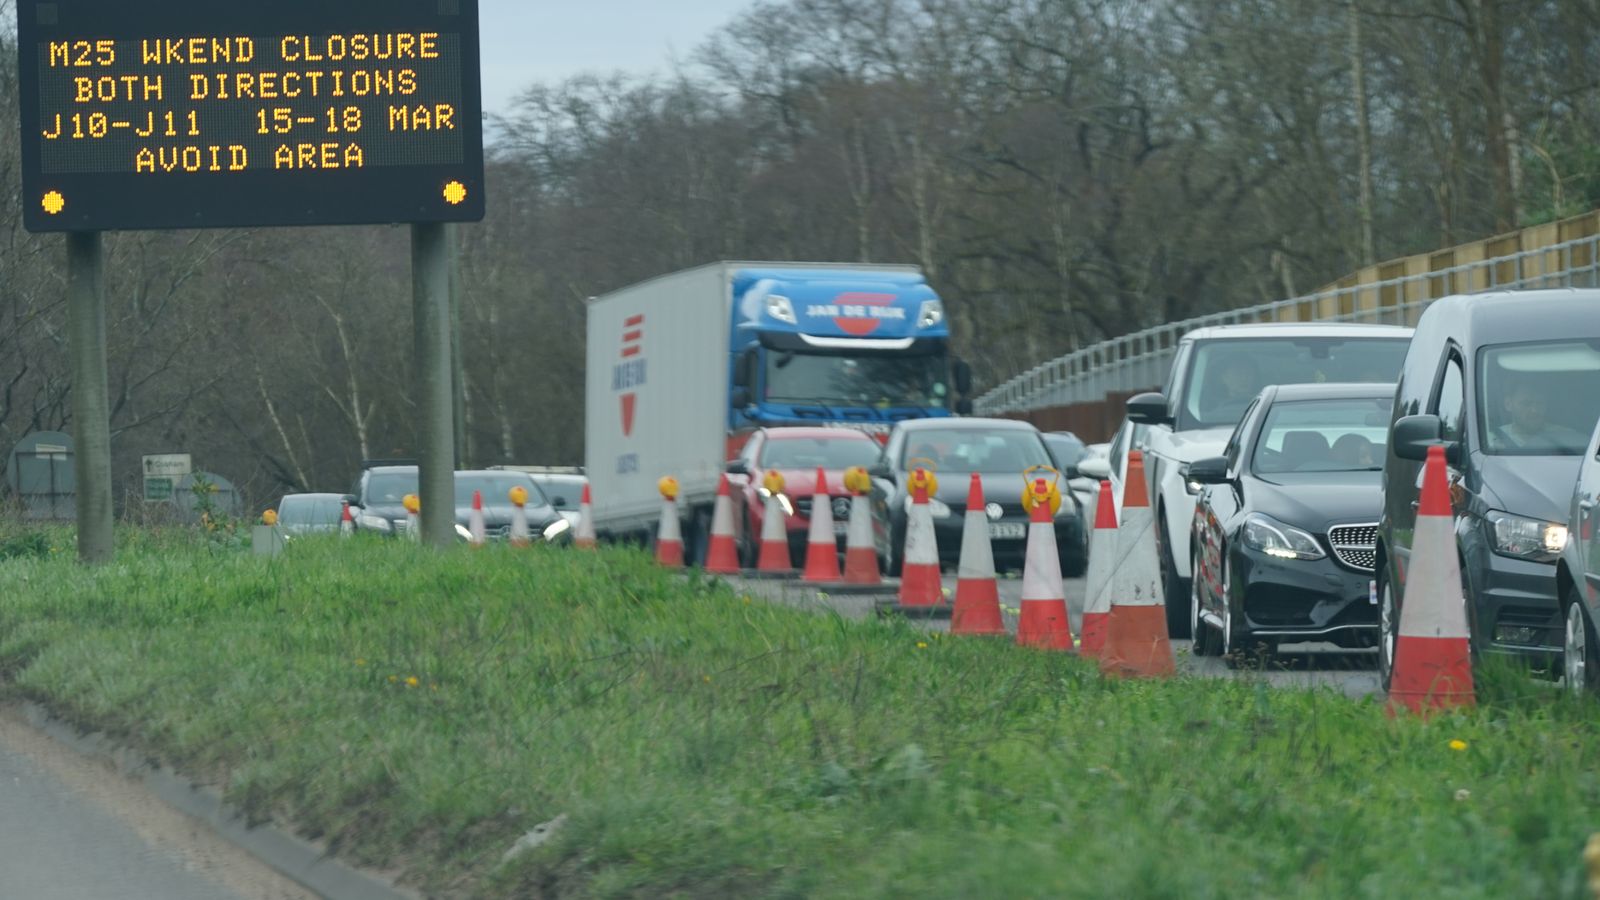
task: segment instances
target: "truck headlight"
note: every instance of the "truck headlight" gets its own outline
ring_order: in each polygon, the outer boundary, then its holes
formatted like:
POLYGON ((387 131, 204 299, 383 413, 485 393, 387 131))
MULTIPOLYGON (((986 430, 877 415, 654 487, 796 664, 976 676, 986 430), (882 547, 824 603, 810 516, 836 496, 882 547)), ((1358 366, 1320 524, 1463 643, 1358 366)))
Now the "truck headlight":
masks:
POLYGON ((391 533, 393 529, 391 522, 387 519, 373 515, 364 513, 358 518, 358 523, 361 528, 384 533, 391 533))
POLYGON ((1243 529, 1243 539, 1246 546, 1276 558, 1283 559, 1313 560, 1323 558, 1325 554, 1316 540, 1308 532, 1285 524, 1260 513, 1253 513, 1246 518, 1243 529))
POLYGON ((936 300, 927 300, 922 303, 920 309, 918 317, 918 328, 924 329, 933 327, 944 321, 944 314, 942 301, 936 300))
POLYGON ((769 295, 766 301, 766 312, 772 318, 792 325, 797 324, 797 318, 792 303, 789 298, 777 295, 769 295))
POLYGON ((1510 514, 1498 511, 1489 511, 1485 518, 1495 552, 1505 556, 1541 562, 1552 562, 1563 552, 1569 537, 1568 528, 1564 525, 1510 514))

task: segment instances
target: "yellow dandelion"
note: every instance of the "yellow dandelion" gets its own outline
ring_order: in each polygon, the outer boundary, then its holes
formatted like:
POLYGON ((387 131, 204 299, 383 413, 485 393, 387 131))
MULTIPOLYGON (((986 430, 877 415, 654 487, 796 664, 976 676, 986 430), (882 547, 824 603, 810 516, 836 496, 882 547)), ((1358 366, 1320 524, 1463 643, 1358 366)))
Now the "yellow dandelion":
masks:
POLYGON ((929 646, 928 643, 919 641, 915 646, 919 649, 925 649, 929 646))
POLYGON ((1452 739, 1449 743, 1449 748, 1455 751, 1462 751, 1466 750, 1468 746, 1467 742, 1457 739, 1452 739))
POLYGON ((394 675, 387 676, 390 683, 396 683, 398 680, 398 676, 394 675))
POLYGON ((405 684, 409 687, 414 688, 420 686, 420 680, 415 676, 410 676, 405 679, 405 684))
POLYGON ((367 661, 363 658, 359 658, 355 660, 355 665, 359 667, 363 667, 367 665, 367 661))
POLYGON ((709 675, 702 676, 705 683, 710 683, 712 679, 709 675))

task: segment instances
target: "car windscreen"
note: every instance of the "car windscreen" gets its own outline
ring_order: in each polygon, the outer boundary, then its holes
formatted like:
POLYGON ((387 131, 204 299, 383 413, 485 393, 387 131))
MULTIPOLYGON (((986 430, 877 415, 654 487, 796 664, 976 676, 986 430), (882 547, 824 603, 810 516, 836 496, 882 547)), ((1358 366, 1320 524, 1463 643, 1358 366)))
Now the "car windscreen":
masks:
POLYGON ((876 463, 882 450, 874 441, 843 438, 785 438, 770 438, 762 448, 758 464, 762 469, 813 469, 820 467, 837 470, 856 466, 869 467, 876 463))
POLYGON ((772 402, 885 408, 890 407, 946 408, 949 391, 946 381, 947 359, 942 355, 824 355, 768 350, 764 400, 772 402))
POLYGON ((1087 454, 1087 447, 1078 439, 1064 435, 1046 434, 1044 438, 1058 465, 1063 467, 1076 466, 1087 454))
POLYGON ((363 503, 368 506, 379 505, 399 505, 406 495, 419 493, 417 472, 407 473, 375 473, 369 477, 363 503))
POLYGON ((1392 398, 1376 398, 1287 401, 1273 404, 1262 425, 1253 458, 1253 469, 1256 473, 1380 471, 1383 465, 1392 405, 1392 398))
POLYGON ((560 508, 577 508, 580 504, 585 480, 582 476, 566 475, 532 475, 533 480, 538 484, 552 504, 560 508))
POLYGON ((280 523, 284 525, 336 525, 340 522, 342 514, 342 501, 340 497, 319 495, 311 496, 288 495, 281 500, 278 512, 280 523))
POLYGON ((1021 430, 983 431, 972 429, 920 429, 908 435, 899 462, 901 470, 908 471, 917 466, 930 464, 934 471, 940 473, 996 472, 1021 473, 1032 466, 1053 466, 1039 435, 1035 432, 1021 430))
POLYGON ((1410 342, 1405 338, 1223 338, 1199 343, 1195 348, 1177 411, 1178 429, 1225 427, 1235 425, 1252 399, 1267 385, 1326 383, 1385 383, 1397 380, 1410 342))
POLYGON ((1477 377, 1477 406, 1484 452, 1493 455, 1547 455, 1570 456, 1583 454, 1600 415, 1600 338, 1489 346, 1480 350, 1477 377))
POLYGON ((548 506, 548 501, 536 482, 528 475, 522 473, 455 475, 455 502, 458 509, 463 509, 471 506, 475 492, 482 491, 483 501, 486 505, 510 505, 509 494, 513 487, 522 486, 530 495, 525 505, 530 508, 548 506))

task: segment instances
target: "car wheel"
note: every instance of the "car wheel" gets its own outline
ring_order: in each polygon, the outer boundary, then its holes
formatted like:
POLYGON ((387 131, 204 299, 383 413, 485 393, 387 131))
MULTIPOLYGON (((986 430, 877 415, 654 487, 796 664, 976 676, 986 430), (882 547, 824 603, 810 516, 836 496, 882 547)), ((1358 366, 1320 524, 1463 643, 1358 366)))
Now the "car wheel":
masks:
POLYGON ((1223 592, 1221 603, 1223 625, 1221 631, 1221 654, 1230 669, 1250 668, 1261 662, 1268 645, 1248 635, 1240 633, 1239 626, 1234 622, 1233 603, 1231 596, 1231 575, 1229 562, 1224 557, 1222 578, 1223 592))
POLYGON ((1391 579, 1386 566, 1379 571, 1378 584, 1380 604, 1379 655, 1379 671, 1381 688, 1387 693, 1390 689, 1393 673, 1399 621, 1398 602, 1394 592, 1391 579))
POLYGON ((885 570, 889 577, 898 578, 902 576, 902 556, 905 537, 903 531, 897 531, 895 527, 891 524, 889 546, 887 550, 887 556, 885 570))
POLYGON ((1566 609, 1563 670, 1566 688, 1572 695, 1577 696, 1594 693, 1600 680, 1600 643, 1595 640, 1594 630, 1585 611, 1581 597, 1575 587, 1569 587, 1565 592, 1566 609))
POLYGON ((759 541, 750 519, 746 516, 744 523, 743 533, 738 543, 740 564, 743 569, 756 569, 759 559, 759 541))
MULTIPOLYGON (((1161 529, 1162 538, 1158 543, 1164 601, 1169 634, 1172 639, 1185 639, 1191 636, 1188 632, 1189 622, 1180 602, 1175 603, 1173 599, 1187 596, 1187 587, 1177 573, 1171 554, 1170 541, 1165 538, 1165 529, 1164 524, 1161 529)), ((1164 522, 1164 511, 1160 521, 1164 522)))
POLYGON ((1190 624, 1193 637, 1193 653, 1197 656, 1206 657, 1219 655, 1221 648, 1221 635, 1207 624, 1201 616, 1202 611, 1201 582, 1198 569, 1192 566, 1192 572, 1190 596, 1190 624))

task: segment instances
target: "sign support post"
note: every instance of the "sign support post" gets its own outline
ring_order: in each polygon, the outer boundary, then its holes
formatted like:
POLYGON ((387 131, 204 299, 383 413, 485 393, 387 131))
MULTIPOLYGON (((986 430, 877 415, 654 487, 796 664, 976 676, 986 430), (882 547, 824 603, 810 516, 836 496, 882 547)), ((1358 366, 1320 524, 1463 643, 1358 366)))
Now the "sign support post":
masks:
POLYGON ((73 428, 76 433, 75 472, 78 493, 76 507, 78 556, 83 563, 100 564, 112 561, 114 548, 109 415, 102 234, 97 231, 68 233, 67 238, 68 268, 68 335, 71 358, 73 428))
POLYGON ((446 226, 439 223, 413 224, 412 228, 415 352, 418 391, 417 442, 419 449, 420 520, 422 541, 437 547, 448 547, 455 542, 454 468, 455 464, 455 412, 451 345, 452 337, 449 290, 451 255, 446 226))

